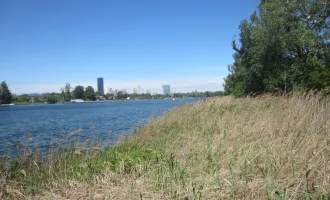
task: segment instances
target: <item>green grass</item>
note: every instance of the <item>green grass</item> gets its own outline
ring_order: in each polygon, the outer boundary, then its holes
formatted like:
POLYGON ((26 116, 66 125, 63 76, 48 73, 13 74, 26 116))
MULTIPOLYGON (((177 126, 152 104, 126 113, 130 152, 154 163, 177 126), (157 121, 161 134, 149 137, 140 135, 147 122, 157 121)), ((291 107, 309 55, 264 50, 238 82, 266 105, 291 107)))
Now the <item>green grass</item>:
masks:
MULTIPOLYGON (((127 174, 134 170, 134 166, 147 162, 151 164, 153 163, 157 163, 163 160, 163 152, 153 150, 145 146, 129 143, 123 143, 112 148, 106 148, 102 149, 98 148, 93 148, 89 150, 81 148, 74 148, 58 149, 58 151, 54 153, 42 158, 36 153, 31 154, 28 156, 22 156, 17 159, 12 161, 9 157, 2 157, 0 161, 1 180, 2 186, 1 188, 6 188, 8 185, 21 188, 21 193, 28 195, 36 195, 46 188, 44 186, 52 187, 52 182, 55 180, 60 180, 63 184, 67 184, 71 181, 82 182, 92 185, 96 175, 102 178, 102 176, 108 172, 112 172, 120 174, 127 174)), ((15 197, 4 190, 2 193, 2 197, 15 197)))

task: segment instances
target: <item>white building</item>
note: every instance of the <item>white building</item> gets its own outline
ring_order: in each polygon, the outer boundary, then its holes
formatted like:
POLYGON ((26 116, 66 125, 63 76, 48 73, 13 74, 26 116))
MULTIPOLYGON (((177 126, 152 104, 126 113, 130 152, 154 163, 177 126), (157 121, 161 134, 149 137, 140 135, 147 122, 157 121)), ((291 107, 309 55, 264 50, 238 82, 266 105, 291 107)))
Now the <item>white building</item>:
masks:
POLYGON ((133 88, 132 93, 134 94, 138 94, 138 89, 137 88, 133 88))
POLYGON ((107 89, 107 93, 110 94, 114 93, 113 92, 112 88, 108 87, 107 89))

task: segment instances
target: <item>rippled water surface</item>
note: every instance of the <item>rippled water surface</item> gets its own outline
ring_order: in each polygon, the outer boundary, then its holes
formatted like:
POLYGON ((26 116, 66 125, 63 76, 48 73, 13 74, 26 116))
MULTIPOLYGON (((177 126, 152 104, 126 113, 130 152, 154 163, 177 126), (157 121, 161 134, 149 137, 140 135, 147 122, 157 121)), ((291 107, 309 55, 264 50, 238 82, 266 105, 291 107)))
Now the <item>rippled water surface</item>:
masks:
POLYGON ((28 105, 0 107, 0 154, 15 154, 19 146, 39 146, 43 152, 53 146, 63 143, 71 137, 79 137, 80 142, 87 139, 96 138, 111 144, 115 143, 123 135, 132 134, 132 130, 154 116, 157 116, 177 106, 196 101, 195 99, 184 99, 182 100, 148 100, 122 101, 91 103, 62 104, 48 105, 28 105))

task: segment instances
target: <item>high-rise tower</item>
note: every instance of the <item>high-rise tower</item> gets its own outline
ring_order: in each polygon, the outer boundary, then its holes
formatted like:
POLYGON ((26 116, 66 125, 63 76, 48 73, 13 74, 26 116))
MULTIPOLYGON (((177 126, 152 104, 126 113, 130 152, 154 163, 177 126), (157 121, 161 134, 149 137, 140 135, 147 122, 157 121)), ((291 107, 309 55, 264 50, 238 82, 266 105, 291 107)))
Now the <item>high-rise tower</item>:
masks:
POLYGON ((163 87, 163 94, 166 95, 170 95, 170 85, 165 85, 161 86, 163 87))
POLYGON ((102 95, 104 95, 104 85, 103 78, 97 78, 97 91, 102 95))

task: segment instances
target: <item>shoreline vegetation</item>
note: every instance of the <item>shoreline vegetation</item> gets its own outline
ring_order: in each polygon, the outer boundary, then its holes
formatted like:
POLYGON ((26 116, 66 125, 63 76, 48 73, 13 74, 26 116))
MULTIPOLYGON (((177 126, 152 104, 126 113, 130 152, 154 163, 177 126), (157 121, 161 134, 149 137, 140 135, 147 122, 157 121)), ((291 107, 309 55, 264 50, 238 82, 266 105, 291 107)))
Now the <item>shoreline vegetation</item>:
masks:
POLYGON ((44 102, 46 103, 41 103, 21 102, 17 102, 9 104, 0 104, 0 106, 15 106, 21 105, 19 106, 26 105, 42 105, 63 104, 72 104, 91 103, 99 103, 114 102, 121 101, 119 102, 125 101, 148 100, 174 100, 191 99, 195 99, 198 101, 203 101, 212 97, 187 97, 177 98, 173 98, 165 97, 167 98, 149 99, 116 99, 110 100, 92 101, 88 101, 88 100, 80 102, 64 102, 50 103, 44 102))
POLYGON ((55 93, 45 94, 37 96, 29 96, 25 94, 13 97, 12 103, 15 105, 22 105, 45 104, 53 104, 76 103, 81 103, 104 102, 118 101, 131 100, 146 100, 175 99, 185 99, 194 98, 198 99, 207 98, 218 96, 224 96, 227 94, 222 91, 212 92, 208 91, 204 92, 199 92, 195 92, 187 93, 174 93, 171 95, 167 95, 157 94, 153 95, 149 94, 118 94, 114 95, 114 94, 97 95, 94 100, 88 99, 84 97, 80 98, 75 98, 73 95, 65 100, 64 97, 61 97, 60 94, 55 93))
POLYGON ((0 199, 7 199, 330 199, 330 101, 329 97, 316 94, 293 94, 284 96, 265 95, 252 98, 217 97, 176 108, 163 116, 153 119, 148 123, 136 129, 132 136, 124 138, 116 145, 110 148, 104 147, 99 142, 89 149, 75 146, 62 147, 45 157, 40 158, 37 151, 24 154, 12 161, 4 157, 0 158, 0 199))

